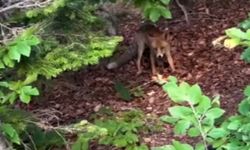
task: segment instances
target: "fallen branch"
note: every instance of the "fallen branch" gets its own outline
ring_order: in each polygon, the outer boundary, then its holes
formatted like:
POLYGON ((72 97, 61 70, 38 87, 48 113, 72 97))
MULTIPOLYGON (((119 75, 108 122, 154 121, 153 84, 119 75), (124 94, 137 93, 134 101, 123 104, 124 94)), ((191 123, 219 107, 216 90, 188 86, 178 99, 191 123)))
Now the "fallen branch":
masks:
POLYGON ((180 7, 184 14, 185 18, 186 21, 188 25, 190 25, 190 21, 188 15, 188 13, 184 5, 183 5, 178 1, 180 0, 175 0, 178 6, 179 7, 180 7))

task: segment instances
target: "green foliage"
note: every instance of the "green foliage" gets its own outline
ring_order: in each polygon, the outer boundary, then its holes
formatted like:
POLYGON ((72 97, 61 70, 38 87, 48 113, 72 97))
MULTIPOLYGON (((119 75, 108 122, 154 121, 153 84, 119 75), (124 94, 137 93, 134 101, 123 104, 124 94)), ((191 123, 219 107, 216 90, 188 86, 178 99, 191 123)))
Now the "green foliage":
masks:
POLYGON ((250 27, 250 18, 247 19, 239 24, 238 27, 234 27, 226 30, 225 32, 228 37, 224 42, 224 46, 228 48, 233 48, 237 46, 243 46, 245 49, 246 50, 242 53, 241 58, 242 59, 249 63, 250 61, 250 27))
POLYGON ((120 82, 117 82, 115 85, 115 89, 119 94, 119 95, 122 99, 126 101, 130 101, 132 98, 131 94, 128 88, 126 88, 124 84, 120 82))
POLYGON ((134 4, 139 7, 143 12, 145 18, 149 19, 154 22, 158 21, 160 18, 161 17, 165 18, 166 19, 171 19, 172 17, 172 15, 169 9, 170 0, 133 0, 134 4))
POLYGON ((87 150, 89 145, 90 140, 97 140, 98 138, 98 143, 101 144, 114 146, 122 148, 124 148, 127 150, 148 150, 148 147, 144 144, 140 144, 139 142, 139 138, 137 134, 142 130, 144 125, 148 125, 147 124, 144 119, 146 119, 144 115, 141 111, 137 110, 133 110, 125 112, 117 113, 118 114, 113 113, 110 109, 106 108, 102 108, 94 117, 95 117, 95 125, 97 126, 92 126, 88 128, 88 132, 84 133, 78 135, 78 137, 77 141, 73 144, 72 149, 75 150, 87 150))
MULTIPOLYGON (((17 24, 28 24, 29 28, 27 28, 15 38, 11 41, 0 47, 0 74, 1 78, 0 87, 0 103, 6 105, 13 104, 18 100, 27 104, 31 101, 33 96, 39 95, 39 91, 35 84, 43 78, 50 79, 59 75, 66 71, 74 71, 89 65, 97 64, 101 58, 111 56, 115 48, 122 39, 121 37, 109 37, 105 36, 100 27, 102 22, 93 14, 96 7, 93 5, 89 5, 86 1, 76 0, 71 1, 67 0, 53 0, 47 7, 30 9, 27 11, 21 11, 27 15, 19 18, 17 24)), ((45 132, 36 126, 32 126, 34 132, 30 132, 30 124, 23 117, 13 116, 7 111, 3 111, 3 117, 8 115, 10 119, 0 119, 1 123, 0 129, 7 139, 14 144, 19 144, 18 148, 23 148, 20 144, 24 141, 30 141, 31 136, 33 141, 26 144, 35 149, 47 149, 52 145, 60 145, 65 143, 64 139, 55 132, 45 132), (11 118, 17 118, 17 121, 10 121, 11 118), (28 137, 25 133, 29 133, 28 137)), ((97 132, 94 133, 98 136, 97 132)))
MULTIPOLYGON (((222 128, 216 128, 215 123, 216 119, 220 118, 223 115, 224 111, 214 104, 218 102, 213 101, 208 97, 203 94, 200 88, 197 84, 193 85, 189 85, 187 82, 183 82, 178 85, 177 79, 173 77, 169 77, 169 82, 163 85, 163 90, 167 92, 170 99, 178 105, 168 108, 170 116, 166 115, 161 117, 162 121, 169 123, 174 125, 174 133, 177 135, 187 135, 193 137, 201 136, 205 145, 202 146, 207 147, 206 141, 207 142, 209 138, 217 139, 226 136, 228 133, 222 128)), ((190 150, 189 146, 186 148, 190 150)))
POLYGON ((187 144, 179 143, 181 142, 173 140, 172 145, 166 145, 159 147, 152 148, 152 150, 194 150, 191 145, 187 144))
POLYGON ((95 124, 99 126, 108 130, 108 132, 107 136, 104 136, 99 139, 99 144, 110 145, 111 145, 122 148, 123 147, 127 149, 125 150, 146 150, 148 149, 146 145, 142 144, 137 144, 139 143, 138 130, 143 127, 145 123, 143 118, 144 116, 142 112, 140 111, 135 110, 131 110, 131 111, 123 113, 117 118, 112 117, 108 118, 99 119, 95 121, 95 124))
POLYGON ((220 120, 220 122, 216 122, 223 114, 225 111, 218 107, 219 101, 218 97, 213 100, 202 94, 201 88, 197 85, 190 85, 185 82, 178 84, 177 79, 173 77, 169 77, 169 81, 163 86, 164 91, 166 91, 171 100, 177 104, 175 106, 168 108, 169 114, 161 117, 161 121, 172 124, 174 127, 174 133, 177 135, 186 135, 190 137, 194 137, 201 136, 203 142, 195 144, 195 148, 187 144, 182 144, 179 142, 174 141, 172 145, 167 145, 159 147, 153 148, 155 150, 178 150, 176 149, 191 150, 193 149, 198 150, 207 150, 209 145, 211 145, 218 150, 231 150, 240 149, 247 150, 250 148, 249 135, 250 120, 249 116, 250 112, 250 86, 247 86, 244 92, 245 97, 240 103, 238 108, 239 114, 229 117, 228 119, 220 120))

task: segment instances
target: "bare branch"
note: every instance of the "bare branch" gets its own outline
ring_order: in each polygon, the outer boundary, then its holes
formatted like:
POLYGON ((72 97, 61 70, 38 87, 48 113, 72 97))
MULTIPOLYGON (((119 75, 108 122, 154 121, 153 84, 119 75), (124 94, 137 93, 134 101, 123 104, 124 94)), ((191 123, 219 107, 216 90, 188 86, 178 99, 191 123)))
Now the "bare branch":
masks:
POLYGON ((46 1, 40 0, 41 1, 37 0, 23 0, 18 2, 10 4, 9 4, 6 6, 1 8, 0 6, 0 13, 1 13, 14 9, 22 9, 37 8, 42 8, 47 6, 53 1, 51 0, 44 0, 46 1))

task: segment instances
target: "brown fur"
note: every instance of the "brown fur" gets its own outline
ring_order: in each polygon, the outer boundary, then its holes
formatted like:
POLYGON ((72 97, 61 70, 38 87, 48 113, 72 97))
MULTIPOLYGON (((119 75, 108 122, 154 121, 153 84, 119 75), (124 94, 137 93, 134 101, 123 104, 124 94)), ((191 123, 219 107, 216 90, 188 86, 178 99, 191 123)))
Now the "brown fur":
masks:
POLYGON ((136 35, 135 39, 138 47, 137 65, 138 73, 137 71, 138 76, 142 72, 141 65, 141 61, 143 53, 146 47, 149 47, 150 51, 150 58, 152 73, 155 74, 157 73, 155 65, 155 57, 161 57, 166 56, 167 58, 167 60, 173 72, 174 71, 175 71, 174 63, 172 58, 170 49, 171 49, 169 42, 169 38, 171 38, 166 33, 161 31, 153 25, 147 24, 142 26, 141 26, 136 35))

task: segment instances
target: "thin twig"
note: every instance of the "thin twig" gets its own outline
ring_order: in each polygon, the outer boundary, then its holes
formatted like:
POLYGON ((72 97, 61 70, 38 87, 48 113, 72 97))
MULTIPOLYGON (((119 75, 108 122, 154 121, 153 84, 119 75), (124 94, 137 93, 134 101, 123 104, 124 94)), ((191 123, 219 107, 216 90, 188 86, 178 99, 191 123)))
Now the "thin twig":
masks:
POLYGON ((175 0, 178 6, 180 7, 184 14, 185 18, 186 21, 188 25, 190 25, 190 21, 188 15, 188 13, 185 7, 184 8, 184 4, 183 6, 179 1, 180 0, 175 0))

